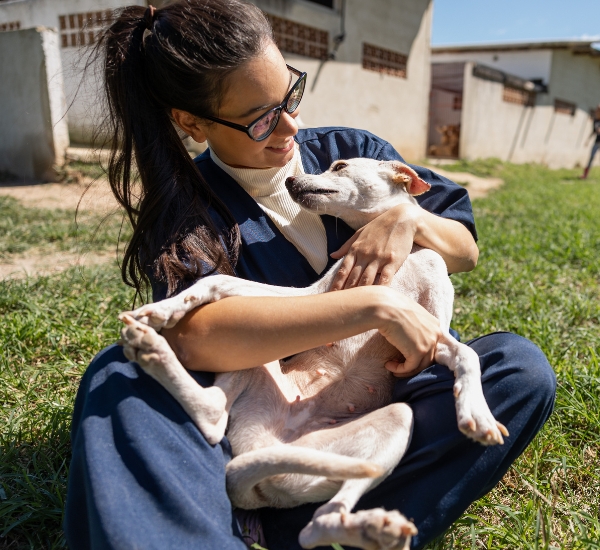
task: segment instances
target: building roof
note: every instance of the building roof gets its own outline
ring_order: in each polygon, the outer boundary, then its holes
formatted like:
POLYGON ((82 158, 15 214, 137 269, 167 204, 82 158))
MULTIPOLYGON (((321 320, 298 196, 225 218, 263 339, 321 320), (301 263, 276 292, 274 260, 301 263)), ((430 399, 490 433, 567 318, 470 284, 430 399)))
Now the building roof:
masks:
POLYGON ((491 43, 444 45, 432 46, 432 53, 456 53, 479 52, 512 51, 539 50, 555 49, 570 50, 574 53, 593 55, 600 55, 600 36, 589 39, 545 40, 519 41, 510 41, 498 43, 491 43))

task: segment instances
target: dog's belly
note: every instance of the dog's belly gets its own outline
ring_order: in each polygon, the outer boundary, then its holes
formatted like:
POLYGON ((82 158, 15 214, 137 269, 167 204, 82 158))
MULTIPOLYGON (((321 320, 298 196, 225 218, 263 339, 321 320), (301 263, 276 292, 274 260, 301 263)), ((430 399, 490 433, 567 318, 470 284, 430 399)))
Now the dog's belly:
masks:
POLYGON ((390 403, 395 379, 383 366, 385 362, 396 350, 385 345, 385 340, 379 334, 369 337, 363 335, 336 344, 337 348, 310 350, 301 355, 302 369, 283 374, 280 369, 271 365, 241 372, 238 376, 249 377, 245 381, 245 389, 234 402, 230 411, 230 420, 227 434, 234 456, 260 448, 286 443, 292 443, 309 433, 342 425, 390 403), (353 358, 346 353, 349 347, 358 349, 353 358), (337 361, 331 362, 331 355, 336 355, 337 361))

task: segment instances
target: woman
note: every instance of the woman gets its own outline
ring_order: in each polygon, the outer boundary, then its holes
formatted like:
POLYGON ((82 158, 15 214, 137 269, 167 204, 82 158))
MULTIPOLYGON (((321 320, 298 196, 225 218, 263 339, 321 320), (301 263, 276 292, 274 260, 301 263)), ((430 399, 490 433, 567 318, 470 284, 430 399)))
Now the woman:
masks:
POLYGON ((587 179, 589 172, 596 154, 600 148, 600 103, 596 108, 594 112, 592 129, 592 133, 590 134, 590 138, 595 136, 595 140, 591 151, 589 160, 588 164, 584 170, 584 173, 579 177, 582 179, 587 179))
MULTIPOLYGON (((485 394, 493 413, 512 433, 503 446, 487 448, 469 441, 456 429, 451 372, 431 362, 439 331, 436 320, 416 304, 390 305, 388 282, 416 243, 439 251, 452 273, 472 269, 477 259, 474 222, 465 190, 421 167, 418 174, 433 185, 418 207, 406 204, 384 214, 355 234, 341 221, 300 211, 283 190, 287 175, 325 170, 337 158, 402 159, 388 143, 364 131, 336 128, 298 131, 296 120, 306 75, 286 64, 273 42, 269 26, 258 8, 232 0, 188 0, 157 10, 132 7, 124 9, 99 44, 105 58, 106 89, 115 147, 108 172, 113 191, 128 213, 134 230, 123 261, 123 279, 140 291, 149 279, 155 300, 182 290, 197 278, 217 271, 272 284, 302 286, 312 283, 340 256, 347 256, 333 287, 344 291, 300 298, 232 298, 197 309, 164 334, 199 384, 211 385, 213 372, 248 368, 375 327, 394 337, 407 362, 385 365, 399 376, 393 398, 410 403, 415 415, 414 437, 405 458, 389 479, 362 499, 358 508, 394 507, 416 522, 419 532, 412 545, 418 549, 444 531, 475 500, 491 489, 539 430, 551 412, 555 387, 554 375, 541 351, 525 339, 506 333, 488 335, 470 343, 481 358, 485 394), (209 150, 192 162, 182 145, 172 122, 198 142, 208 141, 209 150), (134 156, 142 184, 134 187, 131 171, 134 156)), ((209 446, 179 405, 135 364, 127 361, 117 345, 98 354, 83 378, 75 406, 72 431, 73 453, 64 526, 71 548, 244 548, 225 490, 224 467, 231 455, 226 439, 214 447, 209 446)), ((288 510, 262 509, 260 514, 269 550, 299 548, 297 534, 313 514, 316 504, 288 510)))

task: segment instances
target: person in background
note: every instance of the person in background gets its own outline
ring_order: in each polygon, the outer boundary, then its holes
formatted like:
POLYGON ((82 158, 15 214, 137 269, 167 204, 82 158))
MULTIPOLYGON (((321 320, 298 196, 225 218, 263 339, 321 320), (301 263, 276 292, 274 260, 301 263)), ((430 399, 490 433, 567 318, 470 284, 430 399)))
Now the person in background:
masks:
POLYGON ((583 179, 587 179, 591 167, 596 154, 600 148, 600 103, 596 108, 594 112, 592 133, 590 134, 590 138, 595 135, 595 140, 593 144, 588 164, 580 178, 583 179))

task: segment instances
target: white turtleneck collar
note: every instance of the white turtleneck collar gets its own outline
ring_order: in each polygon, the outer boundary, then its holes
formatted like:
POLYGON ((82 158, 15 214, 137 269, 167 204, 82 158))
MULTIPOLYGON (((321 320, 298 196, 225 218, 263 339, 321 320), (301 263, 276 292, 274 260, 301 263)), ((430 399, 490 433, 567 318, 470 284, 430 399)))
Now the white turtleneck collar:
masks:
POLYGON ((320 216, 302 209, 299 205, 292 200, 285 186, 285 182, 288 177, 305 173, 302 164, 299 146, 295 144, 294 156, 285 166, 265 169, 231 167, 223 162, 212 149, 209 149, 211 158, 219 167, 229 175, 253 198, 279 229, 287 240, 293 244, 309 262, 317 273, 321 273, 327 265, 327 243, 325 230, 320 216))

